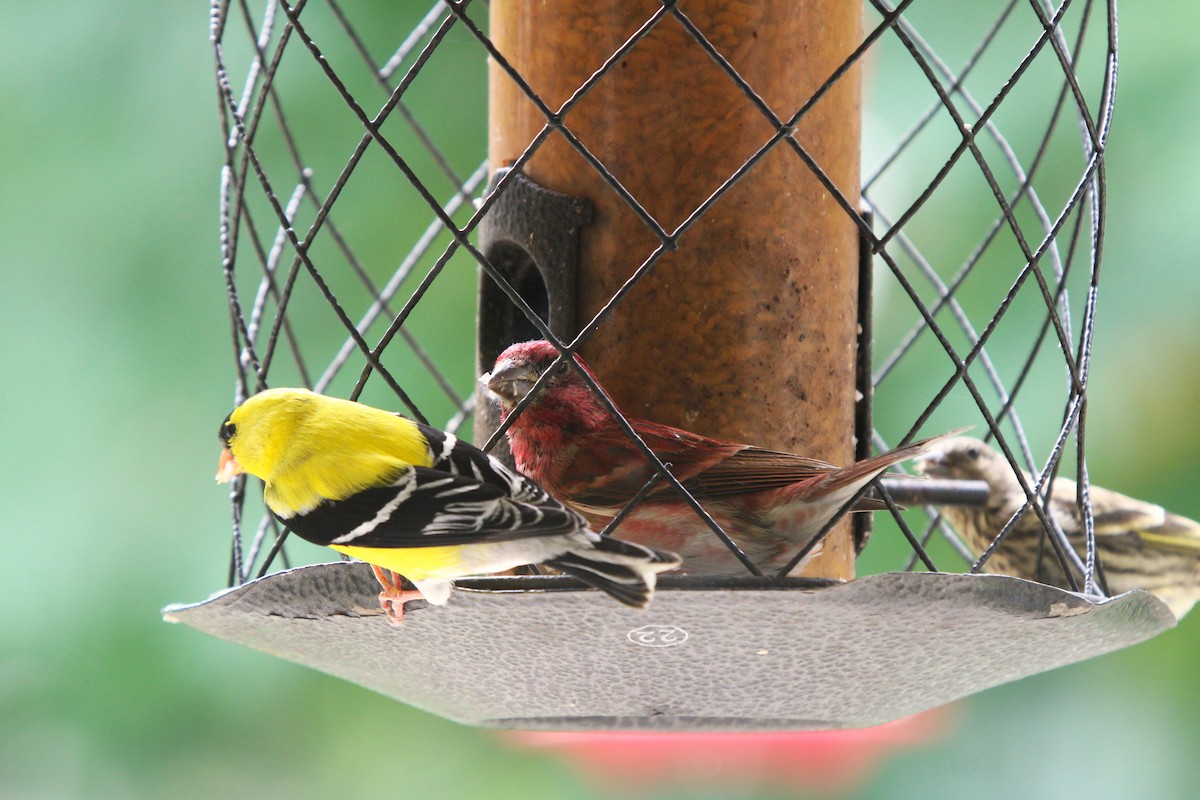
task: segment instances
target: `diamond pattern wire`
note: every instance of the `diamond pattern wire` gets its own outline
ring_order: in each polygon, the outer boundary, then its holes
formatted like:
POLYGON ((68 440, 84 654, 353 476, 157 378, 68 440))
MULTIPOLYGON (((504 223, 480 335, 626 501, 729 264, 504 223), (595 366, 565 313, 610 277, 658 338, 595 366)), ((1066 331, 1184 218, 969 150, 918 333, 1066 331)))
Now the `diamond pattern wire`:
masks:
MULTIPOLYGON (((1049 482, 1074 459, 1081 501, 1087 508, 1085 455, 1086 395, 1103 233, 1104 164, 1116 73, 1115 3, 1111 0, 1010 0, 987 14, 942 3, 942 25, 927 21, 930 4, 867 0, 863 40, 800 107, 777 114, 690 17, 688 4, 665 0, 557 109, 547 103, 487 36, 486 3, 446 0, 420 10, 323 0, 271 1, 255 11, 248 0, 215 0, 211 28, 225 156, 220 189, 221 257, 230 307, 239 400, 269 385, 297 383, 404 411, 455 431, 471 413, 473 376, 453 373, 441 332, 448 324, 473 325, 473 277, 477 268, 569 359, 667 252, 767 154, 779 148, 803 162, 857 227, 876 264, 876 397, 913 410, 890 442, 877 427, 871 443, 882 449, 975 418, 1015 468, 1024 467, 1035 477, 1021 482, 1031 508, 1049 532, 1047 557, 1057 557, 1078 589, 1100 589, 1090 512, 1084 515, 1089 545, 1081 558, 1041 507, 1049 482), (670 230, 655 217, 571 128, 571 110, 659 25, 681 26, 773 130, 761 146, 670 230), (625 282, 571 341, 560 341, 470 239, 483 217, 537 150, 552 136, 562 137, 658 241, 625 282), (545 118, 543 126, 492 193, 486 195, 485 102, 474 107, 475 147, 446 132, 439 75, 471 59, 481 77, 486 56, 545 118), (880 91, 866 99, 865 135, 887 143, 864 156, 861 206, 844 195, 792 132, 831 87, 856 66, 882 83, 903 77, 905 91, 880 91), (385 225, 399 251, 382 251, 363 219, 385 225), (1059 419, 1047 426, 1047 381, 1062 381, 1066 391, 1051 393, 1059 419), (959 214, 969 195, 991 211, 959 214), (1018 412, 1025 397, 1038 418, 1023 422, 1018 412), (389 30, 401 31, 398 46, 378 42, 389 30), (1009 110, 1037 104, 1037 114, 1017 117, 1009 110), (1088 92, 1082 78, 1097 78, 1100 90, 1088 92)), ((234 485, 231 585, 267 572, 287 535, 267 514, 247 534, 247 487, 234 485)), ((913 550, 908 567, 935 569, 935 548, 962 554, 978 571, 1012 526, 976 561, 931 507, 924 531, 913 531, 885 491, 883 496, 913 550)), ((759 572, 618 415, 623 427, 669 483, 755 575, 759 572)), ((592 383, 598 398, 615 412, 610 400, 592 383)))

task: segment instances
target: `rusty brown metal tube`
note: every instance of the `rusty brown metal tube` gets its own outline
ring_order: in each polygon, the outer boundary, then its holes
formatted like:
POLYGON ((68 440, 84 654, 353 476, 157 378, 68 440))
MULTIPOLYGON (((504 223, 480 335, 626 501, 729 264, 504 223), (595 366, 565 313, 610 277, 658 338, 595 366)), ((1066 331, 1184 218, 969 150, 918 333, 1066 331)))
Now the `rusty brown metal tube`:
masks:
MULTIPOLYGON (((781 141, 685 232, 597 330, 582 351, 616 402, 628 413, 714 436, 803 453, 843 465, 853 460, 857 267, 857 232, 853 222, 788 144, 781 141)), ((675 18, 668 14, 565 115, 564 123, 670 234, 738 168, 776 134, 776 129, 675 18)), ((801 108, 861 41, 862 7, 836 0, 683 3, 679 7, 775 113, 785 121, 801 108)), ((490 33, 498 50, 555 111, 658 9, 658 3, 492 0, 490 33)), ((595 206, 595 222, 581 231, 577 319, 586 324, 662 241, 557 131, 542 145, 522 171, 551 190, 589 198, 595 206)), ((858 202, 860 150, 860 75, 854 66, 801 119, 793 134, 854 207, 858 202)), ((496 63, 491 65, 489 158, 494 169, 512 163, 546 125, 545 117, 496 63)), ((806 570, 810 576, 853 578, 854 556, 848 524, 841 524, 806 570)))

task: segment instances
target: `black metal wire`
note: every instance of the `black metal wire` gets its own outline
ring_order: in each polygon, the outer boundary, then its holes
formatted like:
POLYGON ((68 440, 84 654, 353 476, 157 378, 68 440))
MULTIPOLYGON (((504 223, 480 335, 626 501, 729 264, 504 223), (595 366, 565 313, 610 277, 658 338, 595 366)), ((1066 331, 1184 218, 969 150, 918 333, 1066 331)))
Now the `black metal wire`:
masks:
MULTIPOLYGON (((1114 1, 1099 4, 1106 12, 1098 22, 1092 17, 1095 0, 1029 1, 1038 29, 999 90, 986 103, 975 100, 974 82, 984 55, 1012 45, 1002 33, 1021 12, 1016 0, 1003 4, 957 71, 950 69, 909 17, 912 1, 869 0, 879 19, 851 52, 796 109, 773 110, 688 14, 689 9, 665 0, 613 52, 598 54, 600 66, 555 110, 494 45, 467 1, 435 2, 387 59, 376 58, 360 30, 355 5, 326 0, 334 25, 307 18, 308 0, 268 2, 257 19, 246 0, 217 0, 212 7, 210 34, 216 58, 218 111, 225 140, 220 216, 221 262, 229 304, 236 373, 235 402, 269 384, 281 344, 289 353, 300 381, 323 391, 348 364, 361 365, 351 398, 357 398, 371 375, 378 374, 413 417, 425 420, 416 400, 382 362, 398 337, 454 410, 453 427, 471 411, 471 386, 458 386, 446 376, 410 321, 458 253, 472 259, 540 334, 560 349, 560 363, 571 358, 667 253, 765 156, 781 146, 806 166, 852 222, 917 318, 873 375, 877 390, 917 358, 916 347, 927 331, 953 368, 900 438, 901 444, 914 438, 959 386, 970 396, 986 429, 1015 470, 1031 508, 1047 532, 1046 542, 1074 585, 1091 592, 1103 567, 1097 561, 1085 458, 1086 391, 1104 226, 1104 152, 1110 125, 1117 64, 1114 1), (486 166, 458 166, 405 95, 453 30, 473 41, 545 119, 542 128, 510 167, 519 173, 550 136, 561 136, 657 239, 623 283, 569 342, 556 338, 531 306, 469 238, 512 180, 506 175, 460 227, 454 220, 486 182, 486 166), (774 130, 671 230, 654 217, 571 128, 571 110, 647 36, 663 23, 681 26, 774 130), (876 235, 853 197, 835 185, 816 158, 791 133, 823 96, 876 49, 899 45, 936 95, 863 180, 861 199, 885 229, 876 235), (350 233, 333 219, 334 208, 375 147, 425 202, 431 217, 412 249, 383 281, 370 267, 350 233), (363 128, 341 171, 320 191, 299 133, 304 122, 288 104, 284 67, 302 58, 317 64, 341 104, 363 128), (972 164, 996 204, 997 214, 955 269, 922 250, 913 220, 943 194, 950 172, 972 164), (1050 61, 1063 76, 1032 157, 1022 158, 995 118, 1033 66, 1050 61), (1029 441, 1016 406, 1036 364, 1058 352, 1067 381, 1061 424, 1047 458, 1029 441), (961 135, 932 178, 910 202, 897 206, 884 185, 902 170, 935 120, 949 121, 961 135), (1083 558, 1043 506, 1068 439, 1075 438, 1078 494, 1086 534, 1083 558), (1041 175, 1054 158, 1050 143, 1063 116, 1073 116, 1079 126, 1083 165, 1066 200, 1056 209, 1042 194, 1041 175), (294 296, 300 286, 315 288, 346 333, 328 365, 314 371, 306 321, 295 317, 294 296), (1043 307, 1023 359, 1009 380, 994 355, 1000 323, 1029 291, 1040 297, 1043 307), (983 309, 965 299, 965 288, 1007 240, 1016 244, 1022 261, 1004 293, 983 309), (1088 98, 1076 74, 1088 30, 1104 28, 1104 73, 1099 97, 1088 98), (385 97, 373 116, 340 76, 357 58, 385 97), (416 153, 428 158, 454 189, 439 200, 413 165, 416 153), (1073 328, 1068 278, 1084 269, 1088 286, 1078 332, 1073 328), (240 92, 231 83, 226 51, 236 40, 251 56, 240 92), (362 309, 348 305, 333 279, 349 275, 367 298, 362 309), (273 146, 291 163, 291 175, 272 169, 259 151, 273 146), (337 61, 327 45, 335 34, 348 42, 351 62, 337 61), (968 345, 957 348, 937 317, 949 314, 968 345), (394 111, 413 144, 380 129, 394 111), (327 242, 341 261, 321 265, 313 253, 317 242, 327 242), (253 301, 242 301, 248 272, 258 279, 253 301), (984 153, 982 141, 998 147, 1002 161, 994 166, 984 153), (364 335, 383 318, 389 323, 372 345, 364 335), (313 215, 302 236, 294 228, 304 208, 313 215), (1069 18, 1080 26, 1069 44, 1064 25, 1069 18), (1020 216, 1025 205, 1037 223, 1028 227, 1020 216), (925 284, 936 295, 932 304, 921 297, 925 284), (970 374, 977 362, 987 384, 970 374), (410 286, 425 261, 433 264, 410 286), (1026 482, 1020 463, 1033 473, 1026 482)), ((650 450, 589 375, 580 374, 657 472, 653 480, 667 482, 755 576, 759 570, 650 450)), ((246 552, 241 536, 244 485, 230 493, 235 509, 231 581, 248 579, 271 523, 265 521, 246 552)), ((938 526, 936 514, 922 537, 915 535, 886 491, 882 494, 918 560, 935 570, 924 545, 938 526)), ((981 570, 1011 530, 1014 517, 972 567, 981 570)), ((282 530, 256 572, 265 572, 287 536, 282 530)), ((488 443, 489 448, 540 387, 536 387, 488 443)), ((819 543, 820 535, 797 553, 795 563, 819 543)), ((885 447, 878 430, 871 440, 885 447)))

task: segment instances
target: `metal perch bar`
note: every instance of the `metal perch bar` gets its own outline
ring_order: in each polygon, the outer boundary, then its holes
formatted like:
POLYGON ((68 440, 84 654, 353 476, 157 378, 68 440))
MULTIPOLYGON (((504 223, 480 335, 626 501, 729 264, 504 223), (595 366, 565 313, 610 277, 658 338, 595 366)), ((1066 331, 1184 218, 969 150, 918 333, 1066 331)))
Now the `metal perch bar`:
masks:
POLYGON ((986 481, 969 480, 927 479, 911 478, 890 478, 879 481, 896 502, 906 505, 961 505, 980 506, 987 502, 989 490, 986 481))

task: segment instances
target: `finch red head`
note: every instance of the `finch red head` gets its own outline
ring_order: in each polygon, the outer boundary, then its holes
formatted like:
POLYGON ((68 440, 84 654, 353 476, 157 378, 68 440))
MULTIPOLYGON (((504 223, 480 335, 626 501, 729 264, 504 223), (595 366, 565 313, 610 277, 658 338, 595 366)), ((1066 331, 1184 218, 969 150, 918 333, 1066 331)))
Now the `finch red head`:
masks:
MULTIPOLYGON (((646 420, 625 417, 639 437, 764 574, 783 568, 859 490, 890 466, 922 453, 934 440, 921 441, 842 468, 817 459, 720 440, 646 420)), ((584 381, 582 373, 591 373, 580 358, 554 366, 560 352, 545 340, 513 345, 498 357, 493 371, 481 379, 500 402, 505 419, 549 369, 553 371, 506 431, 518 469, 538 482, 557 498, 589 518, 595 527, 608 524, 658 472, 654 465, 584 381)), ((746 568, 675 488, 662 479, 617 525, 621 537, 674 551, 683 557, 683 571, 692 574, 746 574, 746 568)))

